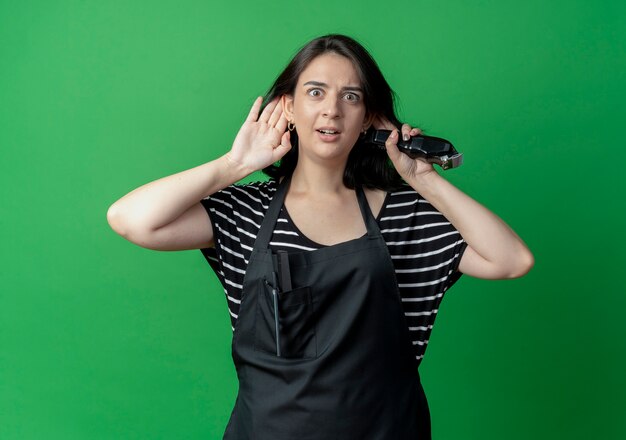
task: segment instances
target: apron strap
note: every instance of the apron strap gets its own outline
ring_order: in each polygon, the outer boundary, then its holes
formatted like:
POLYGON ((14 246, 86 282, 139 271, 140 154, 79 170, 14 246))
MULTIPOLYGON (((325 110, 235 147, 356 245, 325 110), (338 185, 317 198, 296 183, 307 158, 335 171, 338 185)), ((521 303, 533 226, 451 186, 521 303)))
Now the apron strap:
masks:
POLYGON ((290 181, 291 177, 287 175, 279 185, 275 193, 270 202, 268 210, 265 215, 260 227, 260 229, 254 244, 254 249, 264 250, 268 249, 270 240, 281 209, 283 205, 284 200, 290 181))
MULTIPOLYGON (((281 209, 283 206, 287 190, 289 187, 291 176, 286 176, 279 184, 277 189, 271 200, 267 211, 261 224, 259 231, 253 248, 263 250, 268 249, 270 240, 281 209)), ((357 186, 356 189, 357 198, 362 216, 367 229, 367 235, 371 238, 381 235, 380 230, 373 215, 361 186, 357 186)))
POLYGON ((357 186, 356 189, 357 197, 362 215, 364 221, 367 229, 367 234, 369 238, 376 237, 382 235, 378 226, 375 218, 368 203, 365 195, 363 190, 361 186, 357 186))

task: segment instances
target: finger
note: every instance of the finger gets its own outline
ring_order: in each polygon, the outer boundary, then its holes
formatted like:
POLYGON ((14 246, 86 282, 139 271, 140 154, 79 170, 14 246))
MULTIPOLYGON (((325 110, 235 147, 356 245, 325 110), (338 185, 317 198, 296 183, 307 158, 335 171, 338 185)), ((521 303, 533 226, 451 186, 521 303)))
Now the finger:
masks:
POLYGON ((413 136, 416 136, 422 133, 421 129, 417 128, 413 128, 410 133, 412 137, 413 136))
POLYGON ((403 124, 401 129, 402 131, 402 137, 404 141, 408 141, 410 137, 410 133, 411 129, 410 125, 405 123, 406 124, 403 124))
POLYGON ((386 141, 385 144, 388 155, 394 163, 399 154, 402 154, 397 147, 398 133, 397 129, 393 129, 392 132, 386 141))
POLYGON ((283 132, 286 130, 288 121, 287 117, 284 112, 281 112, 280 118, 279 119, 276 124, 276 128, 279 132, 283 132))
POLYGON ((390 134, 387 139, 385 143, 385 145, 396 145, 398 141, 398 132, 396 128, 392 129, 390 134))
POLYGON ((277 97, 267 104, 260 116, 258 120, 260 122, 267 122, 274 109, 279 101, 279 97, 277 97))
POLYGON ((253 122, 257 120, 258 115, 262 102, 262 97, 258 96, 255 100, 252 106, 248 116, 246 119, 246 122, 253 122))
POLYGON ((281 138, 281 144, 280 144, 283 148, 287 148, 287 150, 291 149, 292 147, 290 140, 291 133, 288 131, 286 131, 281 138))
POLYGON ((268 125, 271 127, 275 126, 279 120, 283 112, 282 107, 282 102, 279 100, 272 113, 268 121, 268 125))
POLYGON ((281 138, 281 142, 273 151, 273 162, 275 162, 282 158, 292 147, 290 141, 290 132, 286 131, 281 138))

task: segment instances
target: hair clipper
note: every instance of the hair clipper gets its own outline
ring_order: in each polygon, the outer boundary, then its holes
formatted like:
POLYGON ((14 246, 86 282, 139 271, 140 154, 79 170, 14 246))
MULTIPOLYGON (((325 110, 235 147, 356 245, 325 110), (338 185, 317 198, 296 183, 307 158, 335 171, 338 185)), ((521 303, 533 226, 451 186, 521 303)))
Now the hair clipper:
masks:
MULTIPOLYGON (((450 141, 437 137, 422 135, 413 136, 407 141, 400 139, 397 144, 398 149, 412 158, 422 158, 431 163, 437 164, 444 170, 460 166, 463 162, 463 155, 456 150, 450 141)), ((377 145, 382 148, 385 148, 385 143, 391 132, 390 130, 371 130, 365 135, 364 142, 377 145)))

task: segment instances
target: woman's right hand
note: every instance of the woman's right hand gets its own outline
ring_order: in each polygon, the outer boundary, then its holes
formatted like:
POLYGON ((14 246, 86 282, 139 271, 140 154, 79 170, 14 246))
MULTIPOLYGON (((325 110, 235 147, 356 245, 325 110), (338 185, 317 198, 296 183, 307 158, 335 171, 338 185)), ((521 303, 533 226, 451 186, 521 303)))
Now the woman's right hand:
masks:
POLYGON ((229 163, 244 170, 248 174, 266 167, 276 162, 291 149, 290 132, 285 130, 288 122, 281 105, 280 97, 276 98, 267 105, 259 117, 259 111, 262 104, 262 97, 257 97, 246 120, 240 129, 234 141, 231 150, 225 155, 229 163))

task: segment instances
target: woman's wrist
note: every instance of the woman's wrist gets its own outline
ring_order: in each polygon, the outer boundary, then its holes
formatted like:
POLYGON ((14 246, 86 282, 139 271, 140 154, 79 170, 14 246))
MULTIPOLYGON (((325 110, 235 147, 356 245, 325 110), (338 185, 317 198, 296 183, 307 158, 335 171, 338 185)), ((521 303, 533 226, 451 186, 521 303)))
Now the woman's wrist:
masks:
POLYGON ((238 161, 233 158, 230 151, 229 151, 218 159, 222 162, 222 166, 223 166, 226 172, 231 178, 235 183, 251 174, 255 170, 251 170, 238 161))
POLYGON ((442 181, 446 182, 444 178, 439 175, 435 169, 434 169, 412 176, 407 179, 407 183, 421 195, 425 198, 429 200, 437 197, 441 187, 442 181))

